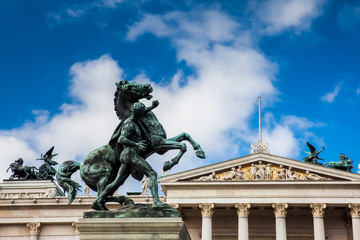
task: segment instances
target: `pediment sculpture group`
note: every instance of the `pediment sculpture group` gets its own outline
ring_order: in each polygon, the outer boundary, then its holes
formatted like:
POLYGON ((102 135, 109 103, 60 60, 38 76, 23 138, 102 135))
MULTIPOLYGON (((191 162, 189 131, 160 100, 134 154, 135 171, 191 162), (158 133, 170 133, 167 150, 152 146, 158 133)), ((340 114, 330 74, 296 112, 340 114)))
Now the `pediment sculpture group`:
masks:
POLYGON ((243 169, 242 166, 232 167, 231 170, 223 173, 219 173, 213 172, 209 175, 198 178, 192 181, 247 181, 260 180, 264 181, 277 180, 332 180, 331 178, 323 177, 318 175, 314 173, 307 171, 303 174, 299 172, 294 171, 292 167, 285 168, 282 164, 277 167, 273 167, 271 163, 264 164, 261 160, 257 164, 253 163, 248 167, 243 169))

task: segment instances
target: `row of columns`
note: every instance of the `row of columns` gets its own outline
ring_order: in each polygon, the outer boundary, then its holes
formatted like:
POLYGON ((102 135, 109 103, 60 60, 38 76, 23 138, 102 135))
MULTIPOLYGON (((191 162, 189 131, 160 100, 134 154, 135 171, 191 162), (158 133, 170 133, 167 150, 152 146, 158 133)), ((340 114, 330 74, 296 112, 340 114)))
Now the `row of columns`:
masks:
MULTIPOLYGON (((310 207, 312 211, 313 218, 314 232, 314 240, 325 240, 325 236, 324 217, 326 207, 327 207, 325 203, 311 203, 310 207)), ((250 203, 236 203, 235 208, 237 209, 238 221, 238 240, 248 240, 249 238, 248 216, 249 216, 251 205, 250 203)), ((272 204, 276 220, 276 240, 287 240, 286 225, 286 217, 288 205, 287 203, 276 203, 272 204)), ((202 203, 198 205, 201 210, 202 218, 202 240, 212 240, 212 216, 214 212, 215 207, 215 203, 202 203)), ((347 206, 350 208, 350 212, 352 220, 353 240, 360 240, 360 203, 352 203, 347 206)))
MULTIPOLYGON (((30 222, 25 225, 29 228, 30 231, 29 236, 29 240, 38 240, 41 230, 41 223, 39 222, 30 222)), ((80 240, 80 233, 76 226, 75 227, 75 222, 72 222, 72 225, 75 229, 74 236, 74 240, 80 240)))

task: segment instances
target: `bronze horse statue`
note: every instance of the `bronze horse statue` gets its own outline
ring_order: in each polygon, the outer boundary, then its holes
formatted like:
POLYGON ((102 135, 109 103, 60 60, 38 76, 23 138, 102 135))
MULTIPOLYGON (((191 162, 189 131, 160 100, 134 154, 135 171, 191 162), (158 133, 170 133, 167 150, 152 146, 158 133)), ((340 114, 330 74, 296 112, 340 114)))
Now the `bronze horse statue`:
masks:
POLYGON ((152 107, 146 109, 140 104, 136 104, 141 99, 151 100, 153 90, 150 84, 139 84, 125 80, 115 84, 117 88, 114 99, 115 110, 120 122, 115 131, 108 144, 94 150, 88 154, 82 163, 71 161, 64 162, 59 168, 56 177, 59 184, 68 194, 69 204, 76 198, 76 191, 81 186, 71 179, 71 174, 80 169, 80 175, 83 181, 93 190, 97 192, 97 198, 91 207, 96 210, 108 210, 105 206, 106 202, 116 202, 128 204, 133 204, 132 200, 123 196, 112 196, 117 189, 121 186, 130 175, 134 178, 140 181, 145 174, 150 180, 150 189, 154 200, 153 207, 160 206, 164 204, 159 200, 158 193, 157 174, 145 160, 148 157, 154 153, 163 154, 172 149, 178 149, 179 153, 171 160, 164 163, 163 170, 165 171, 170 169, 177 164, 182 156, 186 151, 186 145, 182 141, 187 140, 192 146, 198 158, 205 158, 205 154, 199 144, 193 140, 189 134, 184 133, 172 138, 167 138, 166 131, 151 110, 158 105, 158 101, 153 101, 152 107))
POLYGON ((18 159, 13 162, 15 163, 11 163, 9 168, 8 168, 6 172, 7 172, 11 169, 13 173, 9 178, 11 180, 17 177, 19 179, 35 179, 39 178, 38 174, 36 170, 38 170, 36 167, 32 166, 23 166, 24 160, 21 158, 18 159))

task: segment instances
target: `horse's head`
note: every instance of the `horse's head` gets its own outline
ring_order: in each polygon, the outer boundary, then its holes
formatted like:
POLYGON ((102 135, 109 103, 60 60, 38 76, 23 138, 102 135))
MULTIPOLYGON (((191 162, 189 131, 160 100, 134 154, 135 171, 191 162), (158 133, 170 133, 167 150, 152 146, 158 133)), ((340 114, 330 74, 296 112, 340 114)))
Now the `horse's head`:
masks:
POLYGON ((22 167, 24 160, 22 158, 18 158, 20 159, 15 160, 15 162, 17 165, 21 165, 22 167))
POLYGON ((128 115, 130 113, 130 109, 132 104, 139 101, 141 99, 145 98, 149 100, 153 97, 150 94, 153 90, 150 84, 138 84, 135 82, 128 82, 127 80, 123 80, 118 83, 116 83, 117 89, 115 93, 114 103, 117 116, 121 119, 128 115))
POLYGON ((118 82, 120 83, 116 83, 117 89, 119 91, 120 91, 124 98, 129 101, 133 103, 136 102, 141 99, 145 98, 149 100, 153 97, 150 94, 153 90, 150 84, 138 84, 135 82, 129 82, 126 80, 123 81, 118 82))

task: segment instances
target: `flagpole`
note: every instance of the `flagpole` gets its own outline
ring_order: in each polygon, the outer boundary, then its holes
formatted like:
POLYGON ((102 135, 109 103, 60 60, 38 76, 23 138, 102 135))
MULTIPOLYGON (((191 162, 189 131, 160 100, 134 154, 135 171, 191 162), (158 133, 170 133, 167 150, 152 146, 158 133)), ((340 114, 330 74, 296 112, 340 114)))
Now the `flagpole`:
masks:
POLYGON ((261 97, 258 97, 259 107, 259 139, 260 143, 262 141, 262 137, 261 124, 261 97))

